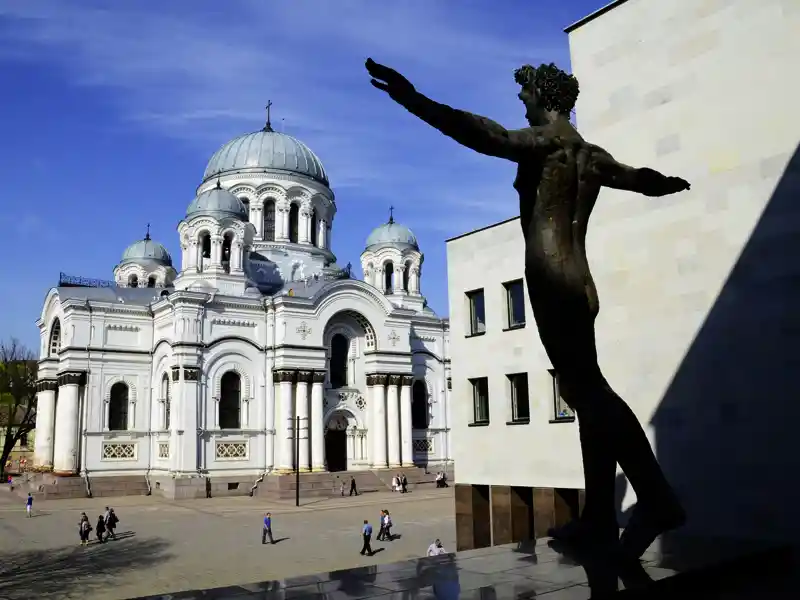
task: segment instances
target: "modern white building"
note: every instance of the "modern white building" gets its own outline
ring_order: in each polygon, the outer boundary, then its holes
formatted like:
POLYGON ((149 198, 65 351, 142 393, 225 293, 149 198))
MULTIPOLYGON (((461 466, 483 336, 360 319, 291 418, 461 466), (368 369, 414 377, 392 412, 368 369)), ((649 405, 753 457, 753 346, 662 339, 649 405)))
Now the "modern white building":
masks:
POLYGON ((92 479, 140 475, 165 490, 177 479, 190 481, 183 495, 202 494, 206 479, 249 481, 248 490, 266 475, 291 471, 298 463, 301 472, 389 469, 448 463, 449 459, 449 323, 432 312, 420 290, 423 256, 413 232, 391 219, 370 233, 361 257, 362 281, 337 265, 331 243, 337 207, 325 170, 316 155, 298 139, 273 131, 268 122, 264 129, 229 141, 211 158, 195 195, 178 226, 181 254, 178 263, 150 235, 126 248, 110 282, 65 278, 47 294, 38 325, 41 335, 35 462, 40 469, 92 479))
MULTIPOLYGON (((794 0, 673 0, 619 0, 568 28, 573 71, 582 85, 576 111, 580 134, 631 166, 648 166, 691 181, 692 191, 663 198, 652 198, 604 189, 591 217, 586 247, 601 306, 596 328, 599 360, 607 378, 643 422, 665 472, 686 505, 689 519, 684 532, 705 535, 797 540, 800 490, 793 480, 800 469, 796 424, 800 419, 798 364, 800 253, 800 120, 797 113, 800 89, 793 75, 800 52, 800 4, 794 0)), ((564 411, 525 298, 523 317, 518 282, 524 275, 524 250, 519 221, 514 219, 447 241, 452 340, 453 456, 459 467, 455 477, 458 547, 472 548, 522 539, 570 518, 580 507, 583 483, 577 423, 564 411)), ((636 500, 621 477, 622 511, 636 500)))

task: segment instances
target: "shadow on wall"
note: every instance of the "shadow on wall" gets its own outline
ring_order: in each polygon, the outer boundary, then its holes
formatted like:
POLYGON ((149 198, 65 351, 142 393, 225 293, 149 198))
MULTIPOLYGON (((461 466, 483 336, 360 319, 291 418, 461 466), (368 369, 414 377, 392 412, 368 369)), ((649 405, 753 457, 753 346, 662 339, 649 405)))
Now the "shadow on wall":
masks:
POLYGON ((165 552, 169 544, 166 540, 155 538, 143 540, 133 539, 102 544, 94 542, 88 547, 80 547, 76 525, 75 530, 75 545, 58 549, 48 549, 6 553, 0 554, 0 595, 7 600, 26 600, 55 594, 67 596, 85 594, 113 589, 119 570, 143 570, 169 559, 170 555, 165 552))
POLYGON ((797 483, 800 467, 800 151, 797 147, 755 228, 672 381, 653 418, 656 453, 668 477, 684 501, 689 517, 684 533, 795 542, 800 536, 800 487, 797 483))

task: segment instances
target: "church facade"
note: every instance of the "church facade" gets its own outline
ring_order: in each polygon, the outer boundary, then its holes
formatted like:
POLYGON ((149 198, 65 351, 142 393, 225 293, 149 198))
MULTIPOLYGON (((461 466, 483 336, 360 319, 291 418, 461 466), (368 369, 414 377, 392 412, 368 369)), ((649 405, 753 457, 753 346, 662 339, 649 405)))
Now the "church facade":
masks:
POLYGON ((212 156, 197 192, 178 226, 181 254, 178 265, 149 234, 126 249, 110 283, 64 278, 47 294, 38 325, 41 336, 35 466, 58 475, 105 476, 143 475, 153 480, 232 476, 257 479, 274 473, 360 470, 445 465, 450 461, 449 323, 429 309, 420 287, 423 256, 413 232, 391 219, 370 233, 360 260, 363 278, 354 278, 351 267, 338 267, 331 243, 337 206, 324 169, 316 155, 298 139, 274 131, 267 122, 265 129, 233 139, 212 156))

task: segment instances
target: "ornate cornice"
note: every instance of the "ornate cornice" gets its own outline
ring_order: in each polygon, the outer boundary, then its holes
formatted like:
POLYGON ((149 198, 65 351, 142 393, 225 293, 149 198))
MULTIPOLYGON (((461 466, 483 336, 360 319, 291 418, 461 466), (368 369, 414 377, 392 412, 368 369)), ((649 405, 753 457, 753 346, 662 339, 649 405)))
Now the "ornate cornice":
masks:
POLYGON ((388 384, 391 386, 396 386, 400 384, 401 380, 401 376, 397 375, 389 375, 388 378, 388 384))
POLYGON ((280 383, 288 382, 292 384, 295 380, 296 371, 290 370, 275 370, 274 373, 274 381, 280 383))
POLYGON ((58 373, 57 380, 59 387, 69 385, 79 385, 77 386, 85 385, 86 381, 86 371, 67 371, 67 372, 58 373))
POLYGON ((55 391, 58 387, 58 380, 54 378, 52 379, 41 379, 36 382, 36 392, 47 391, 55 391))
POLYGON ((382 374, 370 374, 366 376, 367 386, 386 385, 388 379, 388 375, 382 374))
POLYGON ((313 375, 313 371, 297 371, 297 383, 311 383, 313 375))
POLYGON ((326 376, 326 372, 322 371, 314 371, 312 377, 312 382, 315 383, 324 383, 326 376))
POLYGON ((413 376, 409 375, 404 375, 402 376, 401 377, 401 385, 404 386, 409 386, 411 385, 413 380, 413 376))
POLYGON ((235 326, 244 327, 254 327, 258 324, 254 321, 241 319, 225 318, 214 318, 211 322, 212 324, 217 325, 235 326))
POLYGON ((178 366, 172 366, 171 368, 172 380, 174 382, 179 381, 180 375, 180 367, 178 366))

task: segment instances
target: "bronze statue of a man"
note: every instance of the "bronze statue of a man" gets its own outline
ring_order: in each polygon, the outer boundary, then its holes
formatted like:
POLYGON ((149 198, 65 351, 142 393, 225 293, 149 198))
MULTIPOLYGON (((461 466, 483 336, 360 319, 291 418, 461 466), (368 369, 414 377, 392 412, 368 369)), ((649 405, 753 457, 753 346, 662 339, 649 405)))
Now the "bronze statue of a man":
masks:
POLYGON ((510 131, 489 119, 440 104, 417 92, 412 84, 396 71, 369 59, 365 62, 373 85, 422 120, 463 145, 480 153, 509 160, 519 164, 514 185, 519 194, 521 226, 525 242, 525 275, 533 313, 542 342, 558 378, 561 396, 578 415, 585 480, 585 506, 580 518, 551 534, 568 542, 604 547, 613 546, 626 559, 638 559, 659 534, 683 525, 686 517, 682 507, 664 476, 639 421, 625 402, 614 392, 598 367, 594 324, 600 305, 586 257, 585 242, 588 221, 602 186, 653 196, 662 196, 690 189, 689 182, 646 168, 635 168, 618 163, 606 150, 585 141, 568 120, 579 93, 578 80, 552 64, 535 67, 527 65, 515 71, 515 79, 521 86, 519 97, 524 104, 529 127, 510 131), (639 500, 623 535, 619 537, 615 501, 615 465, 619 462, 639 500))

